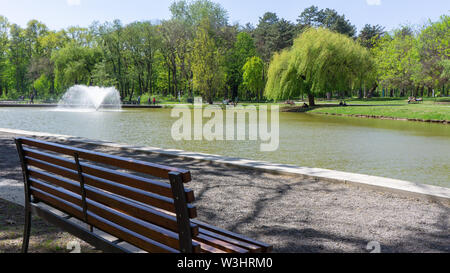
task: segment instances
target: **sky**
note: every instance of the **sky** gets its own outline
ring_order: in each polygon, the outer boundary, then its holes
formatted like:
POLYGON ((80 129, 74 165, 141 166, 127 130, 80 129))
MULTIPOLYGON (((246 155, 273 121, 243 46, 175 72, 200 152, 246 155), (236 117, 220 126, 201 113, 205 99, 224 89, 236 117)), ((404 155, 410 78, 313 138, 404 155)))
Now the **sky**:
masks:
MULTIPOLYGON (((243 25, 249 22, 256 26, 260 17, 267 11, 275 12, 281 18, 294 22, 305 8, 315 4, 320 8, 332 8, 343 14, 360 30, 365 24, 380 25, 384 26, 388 31, 405 24, 422 25, 430 19, 435 22, 442 14, 450 15, 450 0, 217 0, 213 2, 220 3, 228 12, 230 23, 239 23, 243 25)), ((78 26, 87 27, 94 21, 104 22, 119 19, 125 24, 136 21, 164 19, 170 19, 169 7, 173 0, 0 0, 0 15, 7 17, 10 22, 25 26, 29 20, 36 19, 46 24, 50 29, 57 30, 71 26, 78 26)))

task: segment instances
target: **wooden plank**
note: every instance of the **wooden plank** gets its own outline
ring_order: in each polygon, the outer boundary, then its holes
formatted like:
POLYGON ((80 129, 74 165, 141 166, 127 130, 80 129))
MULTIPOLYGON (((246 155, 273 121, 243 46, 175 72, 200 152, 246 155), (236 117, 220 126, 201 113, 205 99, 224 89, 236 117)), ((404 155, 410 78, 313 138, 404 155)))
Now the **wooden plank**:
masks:
POLYGON ((122 239, 126 242, 151 253, 179 253, 179 251, 175 249, 168 247, 149 238, 145 238, 145 237, 133 232, 126 229, 118 225, 104 219, 92 213, 88 212, 88 215, 91 223, 97 228, 101 230, 118 238, 122 239))
POLYGON ((219 249, 228 253, 246 253, 250 252, 247 249, 241 248, 237 246, 221 240, 207 236, 207 235, 200 233, 199 235, 195 237, 195 240, 201 242, 205 244, 219 249))
MULTIPOLYGON (((147 206, 136 203, 131 202, 122 198, 114 196, 110 194, 105 194, 97 190, 93 189, 89 187, 86 187, 87 193, 87 197, 92 200, 93 200, 112 208, 125 213, 129 215, 146 221, 163 227, 175 232, 178 232, 178 228, 176 220, 176 217, 159 211, 147 206)), ((199 229, 197 225, 190 223, 190 232, 195 235, 199 234, 199 229)))
MULTIPOLYGON (((178 253, 179 251, 171 247, 131 230, 91 212, 94 206, 90 202, 89 206, 88 217, 88 224, 92 225, 97 228, 114 236, 147 251, 157 253, 178 253)), ((81 208, 70 202, 75 200, 68 201, 61 198, 62 197, 67 199, 76 198, 75 195, 67 192, 59 191, 53 187, 52 192, 47 191, 43 191, 32 186, 31 189, 32 194, 36 196, 45 203, 66 213, 84 222, 83 220, 84 216, 81 208), (57 193, 59 196, 51 194, 57 193)), ((81 200, 75 201, 81 204, 81 200)), ((32 181, 36 184, 36 181, 32 181)), ((196 247, 199 249, 199 245, 196 247)))
MULTIPOLYGON (((166 197, 173 198, 171 188, 168 183, 161 182, 138 176, 117 171, 81 162, 81 166, 84 173, 125 185, 158 194, 166 197)), ((28 148, 24 148, 25 156, 43 161, 69 169, 76 170, 76 165, 73 160, 28 148)), ((189 189, 185 189, 186 198, 189 204, 196 200, 195 199, 193 191, 189 189)))
MULTIPOLYGON (((89 175, 84 175, 85 181, 86 184, 127 198, 152 206, 160 208, 171 212, 175 212, 174 200, 169 198, 127 186, 112 182, 89 175)), ((27 164, 38 168, 70 179, 76 181, 79 179, 78 172, 33 158, 26 157, 27 164)), ((189 213, 191 218, 195 218, 197 214, 195 206, 188 204, 189 213)))
MULTIPOLYGON (((102 191, 89 186, 86 186, 87 197, 92 200, 132 216, 163 227, 175 232, 178 232, 177 221, 175 216, 155 209, 152 207, 137 203, 102 191)), ((77 183, 36 170, 30 168, 30 176, 33 178, 48 182, 77 194, 79 194, 80 190, 79 184, 77 183)), ((190 227, 192 235, 197 235, 199 232, 199 227, 191 222, 190 227)))
POLYGON ((148 238, 175 249, 179 249, 180 246, 178 237, 179 237, 177 233, 171 231, 152 224, 127 215, 111 209, 93 201, 88 200, 89 207, 89 211, 109 221, 129 230, 148 238))
POLYGON ((29 168, 30 177, 41 180, 41 181, 45 181, 52 184, 57 186, 62 187, 70 191, 75 193, 79 193, 80 191, 80 187, 79 183, 74 182, 70 180, 47 173, 38 170, 33 168, 29 168))
POLYGON ((25 157, 26 162, 28 166, 32 166, 49 172, 78 182, 79 176, 78 178, 78 174, 79 173, 74 170, 73 170, 55 165, 44 161, 29 157, 25 157))
POLYGON ((200 244, 201 249, 201 253, 206 253, 219 254, 223 254, 228 253, 224 251, 207 244, 201 242, 196 240, 193 240, 193 242, 200 244))
POLYGON ((44 202, 46 204, 55 208, 80 220, 82 220, 83 217, 83 213, 81 207, 78 207, 73 204, 62 199, 58 198, 38 189, 30 189, 32 194, 37 197, 38 197, 40 201, 44 202))
MULTIPOLYGON (((171 212, 175 212, 174 200, 166 197, 164 197, 137 189, 122 185, 102 179, 94 177, 89 175, 85 175, 85 181, 87 185, 101 189, 133 200, 171 212)), ((191 218, 195 218, 197 214, 195 206, 188 204, 188 208, 189 212, 191 218)))
POLYGON ((204 229, 200 229, 199 231, 200 233, 209 237, 218 239, 225 242, 235 245, 241 248, 246 249, 250 252, 253 253, 261 253, 263 249, 259 246, 251 244, 221 235, 204 229))
POLYGON ((273 248, 274 247, 270 245, 263 242, 257 241, 246 237, 242 235, 225 230, 211 225, 197 220, 191 219, 191 222, 196 224, 202 229, 216 233, 224 236, 238 240, 244 242, 254 245, 260 246, 262 248, 262 252, 264 253, 268 253, 272 252, 273 248))
POLYGON ((183 176, 183 182, 187 183, 191 181, 191 175, 189 171, 181 169, 166 166, 128 158, 110 155, 72 147, 60 144, 43 141, 29 138, 20 138, 21 142, 26 145, 39 148, 58 153, 64 154, 69 156, 73 156, 75 152, 79 154, 79 157, 87 160, 105 164, 121 168, 139 172, 162 178, 169 179, 169 172, 180 172, 183 176))

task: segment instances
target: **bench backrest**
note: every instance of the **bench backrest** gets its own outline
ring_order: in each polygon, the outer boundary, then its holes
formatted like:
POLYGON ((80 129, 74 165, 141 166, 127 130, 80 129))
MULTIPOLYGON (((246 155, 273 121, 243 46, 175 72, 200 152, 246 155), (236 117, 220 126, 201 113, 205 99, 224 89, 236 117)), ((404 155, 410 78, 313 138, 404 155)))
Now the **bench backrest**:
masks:
POLYGON ((59 144, 28 138, 16 138, 16 144, 22 164, 27 202, 37 201, 43 202, 119 239, 134 245, 148 252, 166 253, 197 253, 201 251, 199 243, 191 239, 199 233, 199 227, 189 220, 197 216, 196 207, 191 203, 195 201, 194 192, 184 188, 183 184, 191 181, 191 175, 189 171, 122 157, 105 154, 59 144))

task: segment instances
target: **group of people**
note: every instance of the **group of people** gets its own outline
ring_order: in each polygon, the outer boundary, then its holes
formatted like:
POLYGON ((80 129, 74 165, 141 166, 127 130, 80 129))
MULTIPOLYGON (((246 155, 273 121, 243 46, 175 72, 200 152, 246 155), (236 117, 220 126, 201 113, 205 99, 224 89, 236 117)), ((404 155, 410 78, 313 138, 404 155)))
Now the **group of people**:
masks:
MULTIPOLYGON (((152 105, 156 105, 156 99, 155 97, 151 98, 151 96, 148 100, 148 104, 150 105, 154 104, 152 105)), ((140 105, 141 103, 141 96, 139 96, 137 100, 137 104, 140 105)))
MULTIPOLYGON (((29 96, 30 102, 29 100, 29 104, 34 104, 34 100, 36 96, 36 92, 34 91, 32 91, 29 96)), ((25 101, 25 95, 24 97, 23 95, 19 97, 19 101, 25 101)))
POLYGON ((225 99, 223 102, 224 105, 232 105, 237 106, 239 102, 239 98, 237 96, 234 101, 230 99, 225 99))

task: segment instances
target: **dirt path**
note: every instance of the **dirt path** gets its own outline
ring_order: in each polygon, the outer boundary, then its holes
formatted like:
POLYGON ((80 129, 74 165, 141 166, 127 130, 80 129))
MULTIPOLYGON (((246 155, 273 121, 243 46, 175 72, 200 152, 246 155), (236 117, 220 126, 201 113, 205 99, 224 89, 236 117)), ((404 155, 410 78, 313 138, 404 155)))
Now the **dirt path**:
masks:
MULTIPOLYGON (((196 192, 199 219, 232 231, 244 234, 253 238, 273 244, 275 252, 367 252, 366 247, 369 242, 376 241, 380 243, 382 252, 450 252, 449 205, 417 200, 390 193, 386 193, 358 188, 354 186, 272 175, 264 172, 225 167, 217 164, 168 157, 140 152, 68 142, 76 146, 149 161, 181 167, 191 170, 194 181, 187 186, 196 192)), ((21 177, 18 159, 12 139, 13 135, 0 132, 0 178, 21 182, 21 177)), ((8 193, 0 190, 0 199, 8 193)))

